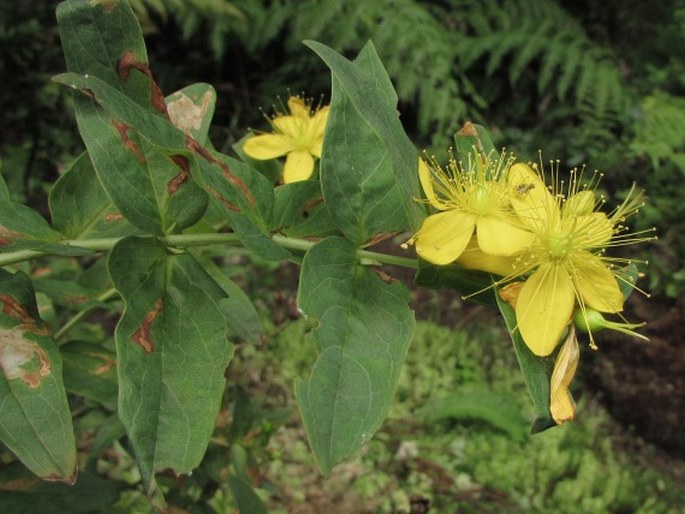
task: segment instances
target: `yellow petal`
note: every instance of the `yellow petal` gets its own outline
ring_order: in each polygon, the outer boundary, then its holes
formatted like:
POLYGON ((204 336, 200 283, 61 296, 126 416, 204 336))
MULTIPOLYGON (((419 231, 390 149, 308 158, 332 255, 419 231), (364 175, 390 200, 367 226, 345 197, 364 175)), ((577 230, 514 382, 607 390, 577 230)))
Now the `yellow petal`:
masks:
POLYGON ((481 250, 488 254, 498 256, 511 256, 530 246, 534 238, 534 234, 520 228, 503 218, 492 216, 481 216, 476 223, 476 232, 478 244, 481 250))
POLYGON ((577 215, 587 215, 593 212, 595 204, 595 196, 594 191, 588 190, 583 190, 569 197, 564 203, 562 207, 562 213, 564 216, 577 215))
POLYGON ((556 201, 540 177, 528 165, 517 163, 510 168, 507 176, 512 206, 527 227, 539 232, 552 224, 558 224, 560 217, 560 210, 556 201))
POLYGON ((279 116, 272 119, 271 123, 276 130, 286 136, 296 141, 298 141, 304 138, 306 129, 309 121, 297 116, 279 116))
POLYGON ((307 106, 305 102, 301 97, 295 96, 291 96, 288 100, 287 104, 290 111, 292 115, 298 117, 306 119, 310 118, 310 110, 307 106))
POLYGON ((306 180, 312 175, 314 167, 314 159, 307 151, 301 150, 296 150, 288 153, 285 163, 283 173, 283 180, 285 184, 298 181, 306 180))
POLYGON ((432 183, 432 172, 430 168, 420 156, 418 162, 418 172, 421 185, 425 195, 431 205, 438 210, 445 210, 450 207, 436 197, 432 183))
POLYGON ((550 382, 550 412, 555 422, 560 425, 573 419, 575 414, 575 405, 569 390, 570 385, 576 373, 580 352, 574 328, 572 326, 568 335, 557 356, 550 382))
POLYGON ((574 273, 574 281, 576 289, 579 293, 585 305, 601 312, 613 313, 621 311, 623 307, 624 299, 615 276, 599 257, 589 252, 583 252, 573 261, 574 273))
POLYGON ((416 236, 416 251, 420 257, 434 264, 444 265, 454 262, 463 252, 472 236, 475 225, 475 219, 472 215, 452 210, 435 214, 426 218, 416 236))
POLYGON ((583 235, 578 238, 578 243, 583 245, 584 248, 605 247, 612 237, 614 232, 613 225, 605 213, 599 212, 595 212, 591 214, 568 218, 563 220, 562 227, 568 226, 572 231, 583 235))
POLYGON ((322 138, 324 134, 328 116, 330 110, 328 105, 318 109, 310 121, 310 130, 312 137, 317 138, 322 138))
POLYGON ((515 257, 495 256, 484 253, 479 247, 476 239, 472 238, 467 247, 456 262, 463 268, 477 270, 496 274, 502 276, 508 276, 514 273, 516 269, 514 265, 516 261, 515 257))
POLYGON ((516 313, 518 328, 525 342, 532 352, 539 356, 548 356, 557 345, 565 328, 570 322, 575 301, 573 284, 571 279, 563 268, 554 264, 543 264, 535 271, 522 288, 517 300, 516 313))
POLYGON ((255 159, 262 160, 272 159, 284 155, 292 150, 294 147, 292 140, 280 134, 265 134, 251 137, 245 140, 243 147, 243 151, 249 156, 255 159))

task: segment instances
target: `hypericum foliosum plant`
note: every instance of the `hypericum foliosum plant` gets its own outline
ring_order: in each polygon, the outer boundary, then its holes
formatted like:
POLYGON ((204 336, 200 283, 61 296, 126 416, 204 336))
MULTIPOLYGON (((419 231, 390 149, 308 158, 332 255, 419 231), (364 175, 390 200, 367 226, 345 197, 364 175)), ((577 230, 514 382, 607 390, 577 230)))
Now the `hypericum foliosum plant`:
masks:
POLYGON ((274 132, 249 135, 240 149, 257 161, 285 157, 282 179, 271 180, 244 160, 217 152, 208 138, 217 92, 208 84, 193 84, 165 97, 155 81, 138 23, 126 1, 66 0, 56 9, 68 71, 53 79, 72 89, 75 114, 86 151, 67 167, 49 193, 50 222, 28 206, 14 202, 4 180, 0 184, 0 440, 36 475, 46 480, 77 481, 78 458, 72 410, 97 412, 104 428, 96 437, 99 447, 121 443, 134 454, 146 492, 155 493, 158 473, 188 474, 200 464, 211 441, 230 448, 234 458, 228 478, 235 495, 251 488, 244 449, 235 447, 236 429, 218 422, 235 344, 252 344, 263 336, 257 307, 225 270, 240 265, 244 276, 254 272, 249 259, 227 259, 235 249, 261 261, 299 264, 297 307, 312 329, 304 342, 317 356, 311 370, 294 383, 294 394, 311 449, 322 473, 358 452, 381 426, 392 401, 415 326, 408 287, 391 276, 398 266, 417 269, 416 284, 429 287, 449 287, 499 310, 505 319, 537 416, 532 430, 539 431, 574 417, 569 388, 580 357, 575 327, 590 334, 602 327, 630 333, 640 325, 607 321, 602 315, 620 314, 637 274, 631 262, 607 251, 646 238, 624 228, 643 200, 633 191, 613 212, 603 213, 604 202, 576 171, 565 180, 555 167, 551 177, 505 153, 497 153, 484 128, 469 123, 455 135, 456 153, 445 167, 421 156, 401 125, 395 91, 371 42, 351 61, 319 42, 305 42, 331 70, 330 104, 316 109, 297 96, 287 100, 289 112, 270 119, 274 132), (94 310, 117 322, 113 333, 80 328, 94 310), (389 253, 371 248, 382 240, 389 253))

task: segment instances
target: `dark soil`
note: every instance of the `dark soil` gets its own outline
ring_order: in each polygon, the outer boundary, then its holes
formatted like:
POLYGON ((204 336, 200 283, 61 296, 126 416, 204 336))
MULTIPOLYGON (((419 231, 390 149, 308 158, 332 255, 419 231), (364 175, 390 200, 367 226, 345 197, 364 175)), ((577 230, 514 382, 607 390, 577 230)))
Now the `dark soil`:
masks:
POLYGON ((626 306, 627 316, 630 320, 646 320, 648 325, 640 330, 651 339, 647 343, 616 333, 597 334, 600 350, 591 357, 592 365, 588 372, 588 381, 597 391, 613 417, 627 427, 632 427, 636 434, 662 448, 675 457, 685 459, 685 435, 683 431, 685 424, 685 349, 683 342, 685 319, 685 300, 673 301, 646 298, 634 293, 626 306))

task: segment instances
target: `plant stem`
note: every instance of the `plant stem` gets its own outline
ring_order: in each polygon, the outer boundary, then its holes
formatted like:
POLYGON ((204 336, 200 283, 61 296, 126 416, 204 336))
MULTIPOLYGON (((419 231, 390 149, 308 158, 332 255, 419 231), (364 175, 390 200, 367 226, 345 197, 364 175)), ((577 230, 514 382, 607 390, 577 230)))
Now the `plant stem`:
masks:
MULTIPOLYGON (((190 234, 174 234, 157 238, 167 246, 180 248, 218 244, 240 245, 241 241, 235 233, 206 233, 190 234)), ((381 263, 413 268, 418 267, 415 259, 359 249, 356 254, 360 260, 368 260, 381 263)), ((98 252, 105 251, 110 251, 121 238, 97 238, 99 239, 76 240, 68 240, 61 243, 66 247, 80 248, 98 252)), ((59 255, 59 253, 47 251, 22 250, 0 254, 0 267, 51 255, 59 255)), ((280 235, 275 235, 271 238, 280 246, 293 250, 306 251, 314 245, 316 241, 292 238, 280 235)))

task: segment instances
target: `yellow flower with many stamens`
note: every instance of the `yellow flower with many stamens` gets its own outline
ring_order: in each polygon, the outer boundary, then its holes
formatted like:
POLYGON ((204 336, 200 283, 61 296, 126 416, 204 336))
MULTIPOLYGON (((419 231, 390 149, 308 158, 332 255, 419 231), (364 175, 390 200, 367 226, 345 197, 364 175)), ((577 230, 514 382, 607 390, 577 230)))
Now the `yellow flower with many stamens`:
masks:
POLYGON ((419 178, 428 203, 440 212, 427 217, 418 231, 408 243, 414 243, 418 256, 436 265, 450 264, 459 258, 466 249, 474 233, 478 249, 492 256, 512 256, 530 244, 534 236, 522 226, 511 207, 505 175, 512 161, 503 155, 495 159, 472 155, 469 159, 466 167, 452 158, 445 170, 433 160, 428 164, 419 158, 419 178))
POLYGON ((283 178, 284 184, 308 179, 313 174, 315 158, 320 158, 322 149, 324 133, 329 110, 328 105, 312 111, 302 98, 293 96, 287 101, 290 115, 280 115, 269 120, 275 133, 254 135, 246 140, 243 147, 244 152, 253 159, 264 160, 272 159, 286 155, 286 159, 283 172, 283 178))
POLYGON ((518 258, 518 272, 508 277, 530 275, 518 294, 515 310, 518 328, 524 340, 533 353, 540 356, 550 355, 554 350, 571 320, 577 303, 583 317, 588 307, 603 313, 616 313, 622 311, 624 300, 618 281, 628 282, 617 265, 629 263, 627 259, 607 257, 604 252, 607 247, 634 243, 645 239, 626 232, 622 222, 642 205, 641 196, 632 189, 623 203, 612 213, 608 215, 597 210, 603 201, 596 202, 594 191, 599 175, 587 186, 581 186, 582 172, 580 178, 575 170, 571 171, 566 195, 562 194, 563 182, 559 182, 557 164, 552 182, 553 187, 548 188, 540 171, 523 164, 514 164, 510 169, 507 177, 512 206, 524 224, 535 236, 533 242, 518 258))

